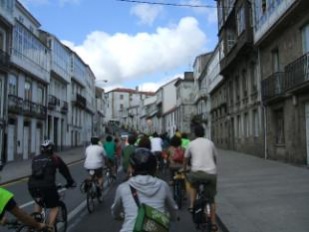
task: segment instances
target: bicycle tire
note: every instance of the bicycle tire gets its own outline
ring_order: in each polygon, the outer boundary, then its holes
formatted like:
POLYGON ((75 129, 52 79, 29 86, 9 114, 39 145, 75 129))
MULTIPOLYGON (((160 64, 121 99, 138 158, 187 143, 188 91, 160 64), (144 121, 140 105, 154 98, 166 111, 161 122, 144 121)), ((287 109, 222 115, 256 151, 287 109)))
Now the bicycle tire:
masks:
POLYGON ((58 207, 59 209, 55 225, 54 230, 56 232, 66 232, 67 228, 68 220, 67 222, 68 217, 67 212, 67 208, 64 202, 60 201, 58 207))
POLYGON ((94 211, 94 202, 93 195, 94 197, 93 189, 91 188, 89 188, 87 192, 87 197, 86 195, 87 200, 86 198, 88 212, 91 213, 94 211))
POLYGON ((183 199, 182 192, 182 188, 181 184, 183 184, 178 180, 175 181, 175 185, 174 192, 175 190, 174 196, 176 203, 177 204, 179 209, 183 208, 182 207, 182 197, 183 199))

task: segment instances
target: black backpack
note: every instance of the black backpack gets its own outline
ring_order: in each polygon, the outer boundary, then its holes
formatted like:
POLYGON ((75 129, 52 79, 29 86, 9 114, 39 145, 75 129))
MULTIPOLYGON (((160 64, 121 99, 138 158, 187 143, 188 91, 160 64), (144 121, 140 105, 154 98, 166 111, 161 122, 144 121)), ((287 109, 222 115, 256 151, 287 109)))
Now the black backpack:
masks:
POLYGON ((51 162, 52 162, 52 159, 49 157, 36 157, 38 158, 34 158, 32 162, 32 177, 36 179, 43 179, 45 175, 47 165, 51 162))
POLYGON ((192 213, 193 220, 195 224, 202 224, 206 223, 206 213, 205 215, 206 200, 202 198, 200 198, 195 201, 192 213))

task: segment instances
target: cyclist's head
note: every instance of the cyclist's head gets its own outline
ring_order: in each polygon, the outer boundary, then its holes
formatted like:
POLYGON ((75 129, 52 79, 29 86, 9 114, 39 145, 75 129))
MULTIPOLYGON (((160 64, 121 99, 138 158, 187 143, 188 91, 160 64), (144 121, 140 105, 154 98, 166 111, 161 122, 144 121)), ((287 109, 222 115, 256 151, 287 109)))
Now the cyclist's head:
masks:
POLYGON ((91 144, 94 145, 98 145, 99 143, 99 138, 97 136, 93 136, 92 138, 91 136, 91 144))
POLYGON ((204 137, 205 134, 204 129, 202 125, 199 125, 195 126, 195 133, 196 137, 204 137))
POLYGON ((181 144, 181 138, 177 137, 179 136, 174 135, 171 139, 170 141, 170 145, 174 147, 179 147, 181 144))
POLYGON ((151 149, 151 142, 148 136, 144 135, 140 140, 138 144, 138 147, 144 148, 151 149))
POLYGON ((133 170, 133 176, 140 175, 154 175, 156 171, 157 163, 156 158, 150 150, 146 148, 136 148, 134 152, 130 158, 130 165, 132 166, 133 170))
POLYGON ((45 140, 41 145, 41 151, 43 154, 52 155, 53 153, 54 146, 53 142, 49 140, 45 140))
POLYGON ((108 135, 106 138, 106 140, 107 142, 111 142, 112 140, 112 136, 108 135))
POLYGON ((129 135, 128 140, 128 142, 130 145, 134 145, 136 143, 136 139, 137 140, 135 135, 129 135))
POLYGON ((181 135, 182 138, 187 139, 188 137, 187 133, 183 132, 181 135))

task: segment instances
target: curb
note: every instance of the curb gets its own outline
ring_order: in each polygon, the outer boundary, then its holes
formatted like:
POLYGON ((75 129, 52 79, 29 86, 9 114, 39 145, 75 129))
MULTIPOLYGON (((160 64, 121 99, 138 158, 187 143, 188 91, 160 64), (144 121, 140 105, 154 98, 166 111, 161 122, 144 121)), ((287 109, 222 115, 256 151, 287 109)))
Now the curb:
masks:
POLYGON ((216 215, 216 219, 218 223, 219 228, 223 231, 221 232, 229 232, 228 228, 226 226, 221 219, 217 213, 216 215))

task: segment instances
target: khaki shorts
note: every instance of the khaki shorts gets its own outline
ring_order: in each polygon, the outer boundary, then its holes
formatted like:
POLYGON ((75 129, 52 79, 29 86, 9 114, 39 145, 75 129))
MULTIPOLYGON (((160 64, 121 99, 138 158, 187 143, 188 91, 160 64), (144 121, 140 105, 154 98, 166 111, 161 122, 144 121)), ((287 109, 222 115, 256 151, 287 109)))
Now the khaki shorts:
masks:
POLYGON ((189 183, 195 188, 198 189, 198 188, 200 184, 204 184, 206 185, 205 194, 208 199, 209 197, 209 202, 212 203, 214 203, 214 199, 217 192, 217 175, 213 174, 209 174, 205 172, 201 171, 198 171, 194 172, 190 172, 186 174, 186 178, 189 183))

